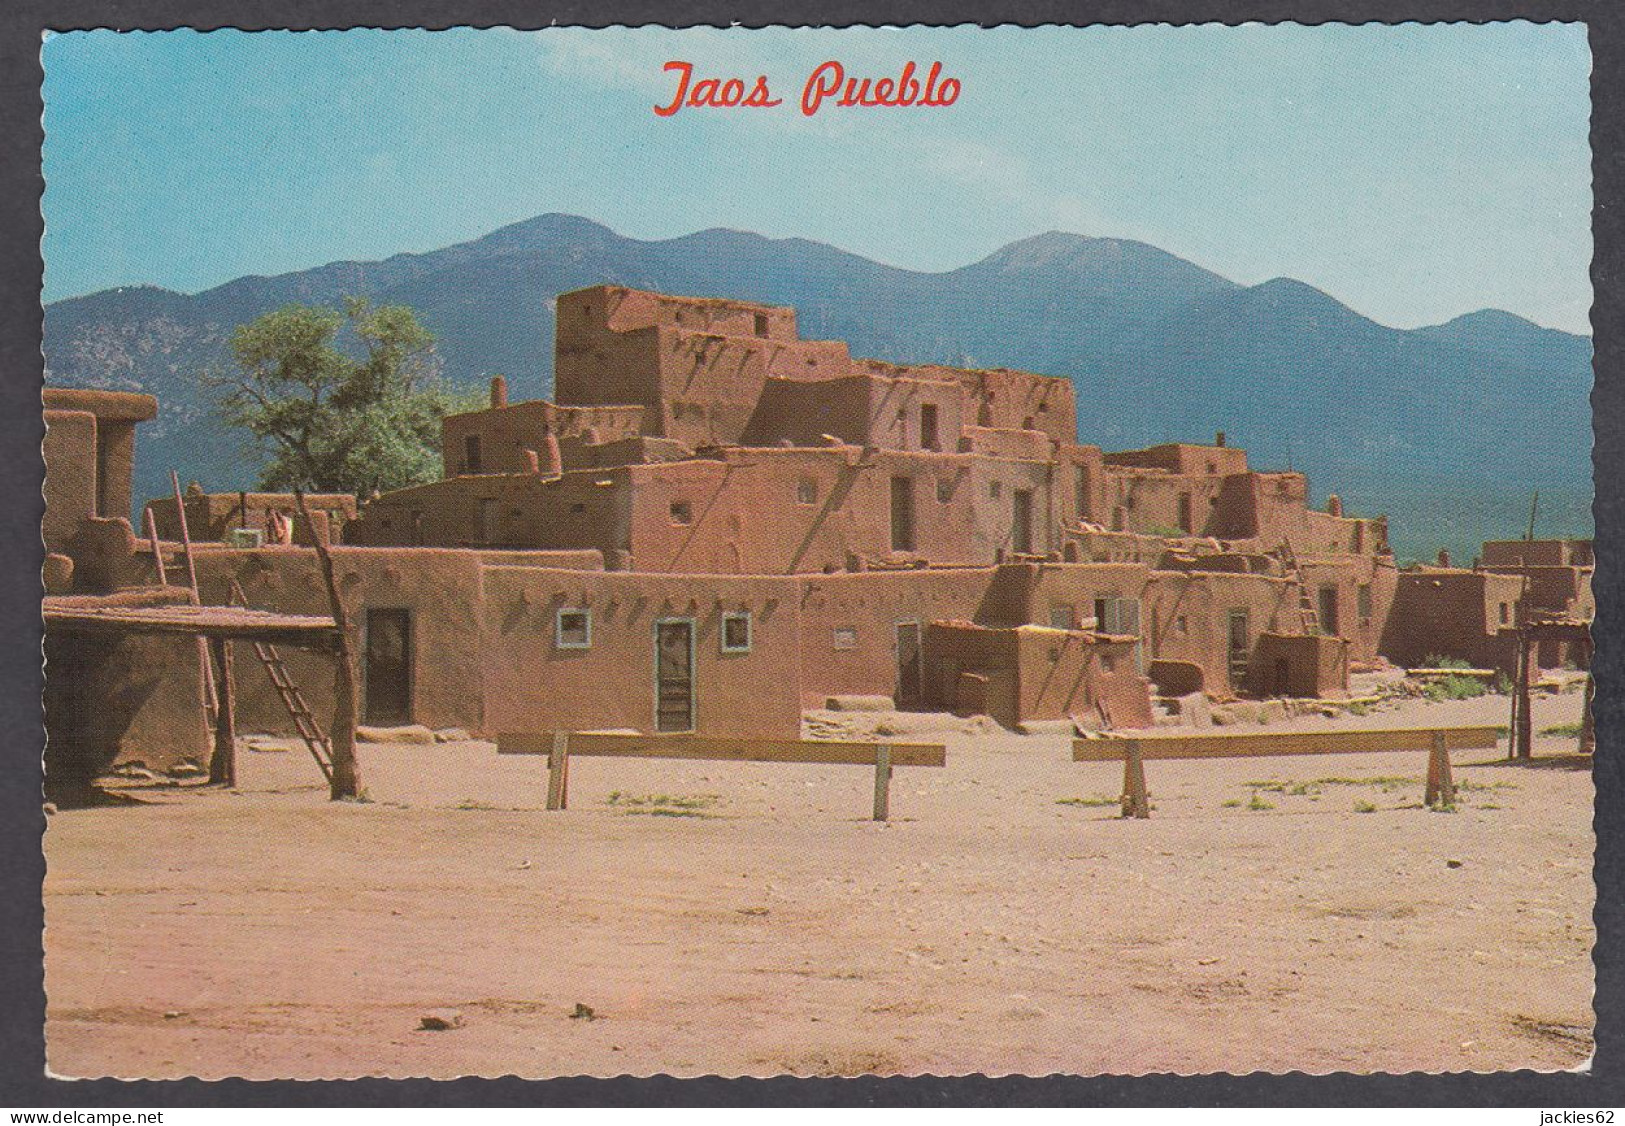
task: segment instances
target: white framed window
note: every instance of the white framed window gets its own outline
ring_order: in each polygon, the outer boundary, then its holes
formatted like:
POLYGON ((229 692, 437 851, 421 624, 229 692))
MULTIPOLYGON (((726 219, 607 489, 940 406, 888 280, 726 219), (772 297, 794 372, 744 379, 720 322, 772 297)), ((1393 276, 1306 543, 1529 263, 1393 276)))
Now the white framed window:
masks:
POLYGON ((753 637, 752 617, 748 611, 730 611, 722 613, 720 631, 721 651, 726 654, 737 654, 751 652, 753 637))
POLYGON ((833 629, 833 648, 838 651, 848 651, 856 649, 858 640, 857 630, 855 626, 838 626, 833 629))
POLYGON ((562 650, 582 650, 591 648, 591 610, 583 608, 560 608, 557 612, 555 622, 555 647, 562 650))
POLYGON ((816 504, 818 499, 818 489, 817 482, 811 478, 802 478, 797 484, 797 500, 799 504, 806 505, 816 504))

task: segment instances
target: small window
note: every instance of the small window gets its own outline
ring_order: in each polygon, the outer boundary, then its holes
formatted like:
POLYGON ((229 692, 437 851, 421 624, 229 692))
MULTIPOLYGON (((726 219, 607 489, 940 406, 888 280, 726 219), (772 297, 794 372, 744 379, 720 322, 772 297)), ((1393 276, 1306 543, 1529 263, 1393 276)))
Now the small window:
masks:
MULTIPOLYGON (((1363 584, 1358 587, 1357 600, 1357 605, 1359 617, 1364 620, 1369 620, 1373 615, 1373 601, 1372 588, 1370 584, 1363 584)), ((1503 604, 1503 614, 1505 610, 1505 604, 1503 604)))
POLYGON ((838 651, 848 651, 857 649, 857 630, 855 626, 840 626, 833 629, 833 648, 838 651))
POLYGON ((748 611, 724 612, 721 619, 721 649, 723 653, 733 654, 750 652, 752 647, 752 619, 748 611))
POLYGON ((755 335, 759 337, 767 337, 769 329, 768 318, 766 314, 757 313, 754 318, 755 335))
POLYGON ((996 500, 1000 498, 1002 494, 1002 482, 995 480, 989 483, 989 497, 996 500))
POLYGON ((942 503, 947 503, 951 501, 954 493, 953 480, 945 478, 937 481, 936 488, 936 496, 938 501, 942 503))
POLYGON ((464 461, 466 474, 482 474, 483 466, 480 435, 471 434, 464 438, 465 451, 464 461))
POLYGON ((687 501, 672 501, 669 507, 670 519, 673 524, 680 525, 688 525, 693 523, 692 505, 687 501))
POLYGON ((1502 601, 1499 605, 1499 618, 1500 624, 1505 625, 1510 624, 1510 604, 1502 601))
POLYGON ((571 503, 570 510, 571 514, 584 514, 586 511, 586 506, 584 502, 571 503))
POLYGON ((797 502, 804 505, 812 505, 817 503, 818 495, 818 489, 816 481, 810 478, 803 478, 798 482, 797 491, 797 502))
POLYGON ((591 611, 586 609, 571 609, 561 608, 556 615, 555 644, 558 649, 588 649, 591 645, 591 611))

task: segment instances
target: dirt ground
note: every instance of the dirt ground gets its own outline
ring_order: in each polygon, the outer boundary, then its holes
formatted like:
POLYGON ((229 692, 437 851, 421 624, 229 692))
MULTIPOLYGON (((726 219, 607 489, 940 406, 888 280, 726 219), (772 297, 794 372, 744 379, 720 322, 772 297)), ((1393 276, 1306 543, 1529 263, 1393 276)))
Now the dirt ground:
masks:
MULTIPOLYGON (((48 1059, 55 1075, 296 1077, 621 1074, 1086 1073, 1559 1069, 1582 1066, 1592 1049, 1592 782, 1571 738, 1541 737, 1534 766, 1513 766, 1484 751, 1456 754, 1461 800, 1454 814, 1420 809, 1424 754, 1147 763, 1153 819, 1119 821, 1120 766, 1072 763, 1064 736, 1020 736, 936 718, 863 715, 846 722, 948 742, 947 769, 898 769, 889 825, 868 822, 873 772, 862 768, 579 760, 572 767, 570 810, 545 813, 543 760, 497 756, 489 743, 362 747, 366 803, 329 803, 304 749, 240 754, 240 789, 134 790, 144 804, 61 811, 46 836, 48 1059), (457 1028, 420 1031, 421 1017, 442 1011, 457 1028)), ((1505 696, 1295 722, 1323 727, 1507 721, 1505 696)), ((1535 729, 1578 722, 1579 695, 1537 699, 1535 729)))

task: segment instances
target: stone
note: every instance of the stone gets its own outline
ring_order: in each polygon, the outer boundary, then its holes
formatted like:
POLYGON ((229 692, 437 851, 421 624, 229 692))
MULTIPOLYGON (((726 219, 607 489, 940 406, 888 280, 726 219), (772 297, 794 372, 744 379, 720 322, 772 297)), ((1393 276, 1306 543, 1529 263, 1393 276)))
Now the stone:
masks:
POLYGON ((434 742, 439 743, 465 742, 473 740, 473 736, 466 730, 459 728, 449 728, 434 731, 434 742))
POLYGON ((167 773, 174 778, 189 778, 205 775, 206 771, 198 764, 188 760, 170 767, 167 773))
POLYGON ((434 732, 424 725, 408 725, 399 727, 385 727, 357 726, 356 731, 356 738, 358 742, 381 744, 402 744, 433 745, 436 741, 434 732))
POLYGON ((1262 724, 1285 722, 1289 717, 1288 711, 1284 702, 1280 700, 1267 700, 1260 703, 1257 707, 1257 721, 1262 724))
POLYGON ((432 1011, 421 1016, 419 1029, 430 1031, 446 1031, 461 1028, 464 1022, 463 1016, 459 1011, 448 1009, 441 1009, 432 1011))

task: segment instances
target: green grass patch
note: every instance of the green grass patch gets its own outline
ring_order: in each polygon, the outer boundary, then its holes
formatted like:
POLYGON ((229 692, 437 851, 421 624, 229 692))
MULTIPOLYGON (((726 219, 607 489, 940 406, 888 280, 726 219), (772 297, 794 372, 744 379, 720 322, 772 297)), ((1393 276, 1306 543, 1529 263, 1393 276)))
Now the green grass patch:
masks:
POLYGON ((1581 731, 1581 724, 1576 722, 1555 725, 1544 728, 1540 731, 1540 735, 1545 736, 1568 738, 1578 738, 1581 731))
POLYGON ((1101 796, 1072 797, 1057 799, 1055 803, 1059 805, 1095 808, 1115 807, 1121 804, 1121 798, 1101 796))
POLYGON ((1470 699, 1489 694, 1490 688, 1479 678, 1450 675, 1438 679, 1426 685, 1424 695, 1431 701, 1437 702, 1470 699))
POLYGON ((1252 811, 1257 811, 1270 810, 1275 808, 1274 804, 1263 799, 1256 790, 1246 804, 1246 808, 1252 811))
POLYGON ((1353 808, 1355 813, 1371 813, 1376 812, 1377 808, 1375 804, 1364 800, 1355 801, 1353 808))
POLYGON ((703 818, 715 816, 707 811, 720 803, 720 796, 711 794, 692 796, 659 794, 637 795, 614 791, 608 796, 608 804, 626 814, 671 817, 692 817, 703 818))
POLYGON ((1432 654, 1425 657, 1421 667, 1443 669, 1469 669, 1473 667, 1471 663, 1463 659, 1432 654))

